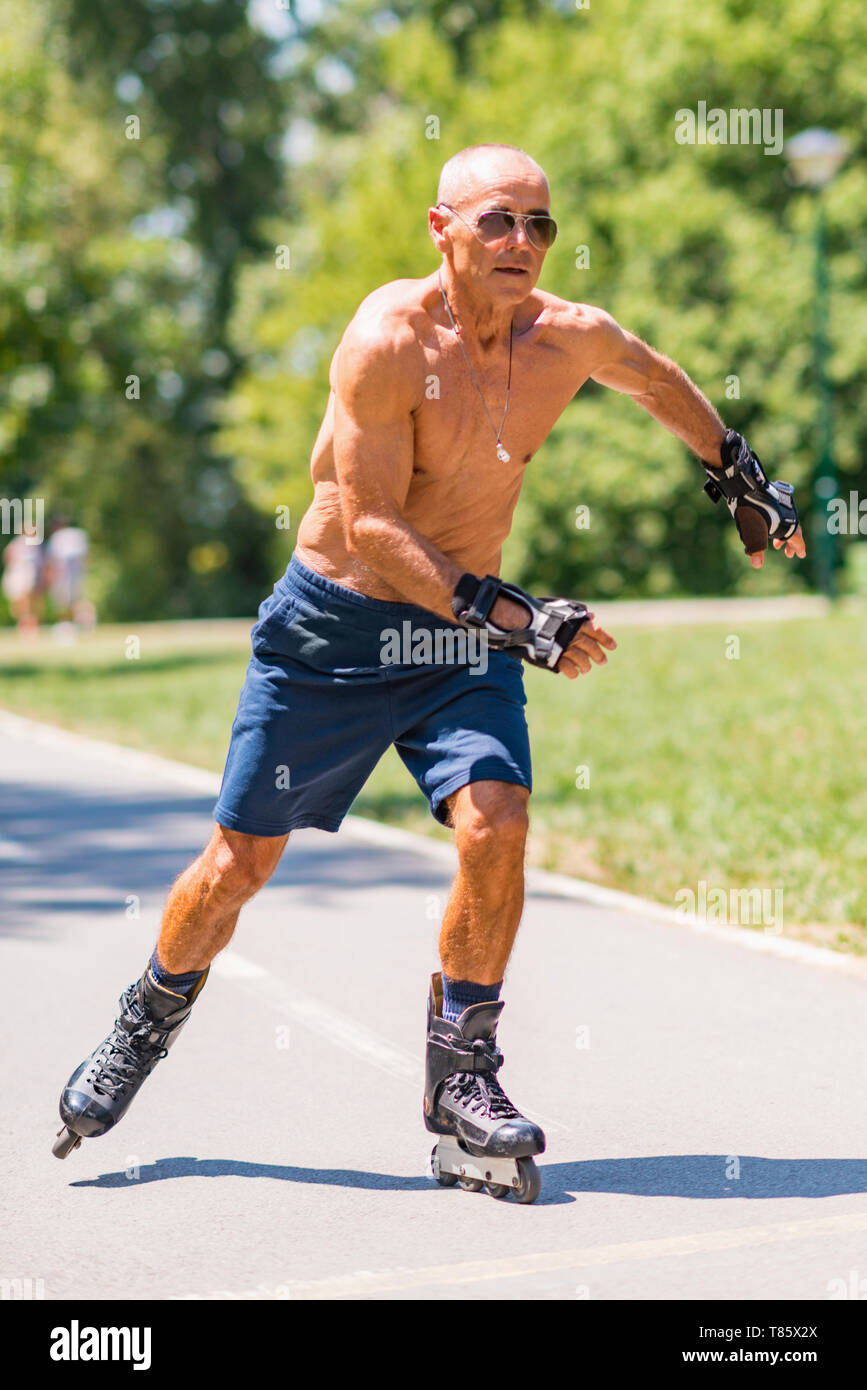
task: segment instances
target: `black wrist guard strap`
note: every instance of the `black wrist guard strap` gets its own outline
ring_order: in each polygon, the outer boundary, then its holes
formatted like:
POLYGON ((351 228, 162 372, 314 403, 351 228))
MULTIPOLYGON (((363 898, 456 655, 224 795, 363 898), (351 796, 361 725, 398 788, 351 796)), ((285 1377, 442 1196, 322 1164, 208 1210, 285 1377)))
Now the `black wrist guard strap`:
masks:
POLYGON ((767 549, 769 538, 786 540, 798 529, 799 520, 793 499, 793 486, 781 481, 769 482, 758 458, 742 436, 733 430, 728 430, 720 449, 722 468, 704 464, 708 479, 703 488, 715 503, 724 496, 748 555, 767 549))
POLYGON ((588 618, 588 609, 580 602, 559 598, 535 598, 517 586, 490 575, 481 579, 467 572, 459 579, 452 602, 452 610, 457 621, 468 627, 478 627, 486 632, 488 645, 495 650, 513 649, 516 655, 530 663, 556 671, 563 654, 588 618), (528 613, 527 623, 523 628, 510 630, 500 628, 489 619, 490 611, 500 595, 524 606, 528 613))

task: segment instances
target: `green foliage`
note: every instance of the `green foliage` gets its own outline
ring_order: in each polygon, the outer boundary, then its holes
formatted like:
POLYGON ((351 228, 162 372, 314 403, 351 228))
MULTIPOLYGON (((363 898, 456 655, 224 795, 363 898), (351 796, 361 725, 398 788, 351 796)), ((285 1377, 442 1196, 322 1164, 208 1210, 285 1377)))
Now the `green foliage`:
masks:
MULTIPOLYGON (((245 483, 260 506, 292 500, 295 512, 309 500, 308 458, 326 399, 328 363, 346 323, 365 294, 388 279, 429 274, 437 262, 425 225, 440 166, 457 148, 487 140, 520 144, 547 168, 561 235, 548 257, 540 285, 567 298, 600 305, 687 370, 732 426, 746 432, 771 473, 797 483, 802 511, 809 509, 816 406, 812 341, 812 197, 786 183, 783 157, 748 144, 681 145, 674 138, 676 110, 708 106, 782 109, 786 138, 807 125, 824 123, 849 136, 854 154, 827 194, 833 301, 832 360, 841 491, 866 487, 867 408, 863 394, 867 340, 857 327, 867 310, 864 166, 857 158, 865 84, 862 61, 867 19, 858 4, 802 0, 755 9, 732 1, 698 9, 683 0, 661 7, 620 0, 596 8, 499 6, 456 42, 451 27, 424 5, 383 6, 364 1, 341 6, 308 33, 304 63, 313 89, 300 102, 319 122, 315 156, 293 171, 299 212, 278 238, 292 249, 288 271, 261 264, 246 271, 235 319, 235 343, 250 362, 224 406, 221 444, 245 459, 245 483), (344 94, 317 90, 315 79, 329 58, 353 75, 344 94), (580 246, 589 247, 590 267, 578 268, 580 246)), ((700 491, 704 476, 696 460, 634 402, 590 385, 582 390, 530 467, 503 564, 512 577, 556 591, 627 595, 675 592, 776 592, 804 584, 810 571, 776 560, 758 574, 746 565, 733 525, 700 491), (574 527, 578 505, 590 507, 590 529, 574 527)))
POLYGON ((238 366, 224 332, 238 259, 259 250, 252 211, 270 206, 274 161, 261 153, 242 161, 222 126, 233 124, 240 97, 249 96, 243 124, 254 133, 267 127, 276 109, 274 92, 259 70, 266 53, 259 39, 249 60, 244 59, 245 15, 234 3, 187 5, 171 16, 145 3, 116 7, 41 1, 27 8, 0 0, 0 117, 2 221, 0 225, 0 492, 6 496, 43 496, 47 510, 66 510, 91 533, 95 557, 93 595, 102 616, 245 612, 254 607, 273 568, 274 525, 254 510, 213 445, 213 408, 238 366), (211 70, 184 57, 175 82, 161 82, 187 25, 187 39, 203 24, 216 31, 211 70))
MULTIPOLYGON (((866 180, 862 142, 867 16, 858 0, 714 0, 709 6, 617 0, 579 10, 571 0, 354 0, 293 9, 282 38, 275 8, 264 26, 242 0, 36 0, 28 7, 0 0, 0 496, 41 496, 85 525, 93 538, 97 606, 105 617, 249 612, 287 558, 294 529, 311 496, 309 457, 326 403, 328 362, 355 307, 374 287, 399 276, 426 276, 437 264, 425 222, 443 160, 463 146, 491 139, 527 147, 548 170, 561 236, 548 257, 541 286, 570 299, 598 304, 682 365, 733 425, 747 433, 771 473, 796 482, 803 511, 816 452, 813 338, 813 196, 786 183, 782 159, 754 145, 679 145, 673 136, 677 109, 708 106, 781 109, 786 136, 819 123, 847 135, 853 153, 826 196, 831 287, 831 360, 840 491, 867 494, 866 180), (293 532, 275 528, 276 507, 289 510, 293 532), (591 263, 580 269, 576 248, 587 245, 591 263)), ((547 590, 595 595, 780 590, 806 583, 810 570, 776 560, 758 574, 745 565, 733 526, 701 493, 701 469, 680 444, 630 400, 589 385, 577 396, 530 467, 503 565, 511 577, 547 590), (590 508, 590 528, 575 528, 577 506, 590 508)))

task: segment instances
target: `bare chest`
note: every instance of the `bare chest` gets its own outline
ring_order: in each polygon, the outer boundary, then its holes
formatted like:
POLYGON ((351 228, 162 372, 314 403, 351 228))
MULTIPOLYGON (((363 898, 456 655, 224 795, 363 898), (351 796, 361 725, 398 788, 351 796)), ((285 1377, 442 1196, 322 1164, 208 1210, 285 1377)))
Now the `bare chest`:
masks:
POLYGON ((494 480, 507 491, 520 479, 523 469, 540 447, 577 389, 573 367, 556 350, 543 345, 513 344, 510 386, 508 356, 505 351, 489 362, 471 357, 471 371, 453 337, 444 351, 432 347, 425 352, 424 396, 414 415, 414 485, 429 486, 447 482, 460 472, 465 481, 468 474, 486 487, 494 480), (504 460, 497 455, 497 434, 510 459, 504 460))

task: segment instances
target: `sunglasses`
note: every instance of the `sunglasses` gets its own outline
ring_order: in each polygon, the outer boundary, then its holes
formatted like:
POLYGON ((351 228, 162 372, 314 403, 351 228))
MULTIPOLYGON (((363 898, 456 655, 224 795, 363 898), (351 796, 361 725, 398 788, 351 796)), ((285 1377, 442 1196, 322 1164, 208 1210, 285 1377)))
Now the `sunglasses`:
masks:
POLYGON ((518 214, 503 210, 493 210, 481 213, 474 223, 470 223, 456 208, 446 204, 437 204, 456 214, 470 229, 482 243, 487 244, 508 237, 518 221, 522 222, 527 240, 537 249, 547 249, 553 244, 558 230, 556 222, 549 216, 541 214, 518 214))

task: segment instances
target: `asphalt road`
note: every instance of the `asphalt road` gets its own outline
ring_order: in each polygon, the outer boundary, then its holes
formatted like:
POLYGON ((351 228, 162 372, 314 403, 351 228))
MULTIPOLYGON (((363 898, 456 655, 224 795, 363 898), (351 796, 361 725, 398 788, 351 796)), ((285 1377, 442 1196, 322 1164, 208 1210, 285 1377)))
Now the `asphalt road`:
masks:
POLYGON ((867 1286, 867 1126, 864 1105, 867 981, 861 976, 743 947, 736 928, 711 933, 559 895, 555 881, 536 874, 506 983, 500 1032, 506 1092, 547 1128, 542 1197, 531 1207, 437 1186, 429 1175, 430 1138, 420 1120, 426 992, 452 866, 443 854, 348 822, 338 835, 296 832, 272 883, 244 910, 233 944, 219 960, 183 1034, 116 1130, 58 1162, 51 1154, 58 1095, 71 1070, 109 1032, 121 991, 140 974, 153 943, 165 890, 210 835, 214 778, 72 739, 41 734, 5 717, 0 722, 0 955, 4 988, 0 1122, 0 1280, 33 1280, 45 1298, 652 1299, 826 1298, 867 1286))

